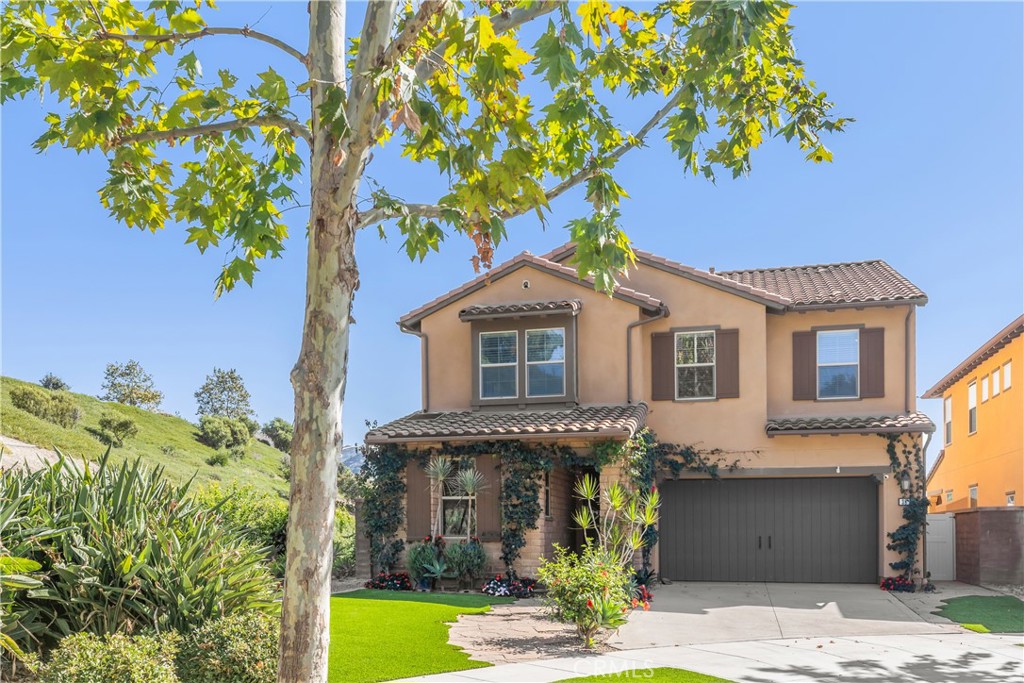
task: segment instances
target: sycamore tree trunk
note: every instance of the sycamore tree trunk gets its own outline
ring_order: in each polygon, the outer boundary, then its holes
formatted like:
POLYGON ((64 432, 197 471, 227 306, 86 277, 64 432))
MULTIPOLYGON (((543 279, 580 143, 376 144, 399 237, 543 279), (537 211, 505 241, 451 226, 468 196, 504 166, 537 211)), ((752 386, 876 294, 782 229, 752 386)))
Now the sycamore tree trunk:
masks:
POLYGON ((354 246, 359 217, 356 206, 357 192, 369 155, 375 129, 380 123, 370 70, 387 45, 397 6, 397 0, 377 0, 366 5, 366 17, 351 82, 346 80, 345 7, 343 0, 322 0, 310 3, 309 64, 311 87, 312 145, 310 167, 311 194, 307 260, 307 289, 301 350, 291 378, 295 394, 295 411, 286 563, 278 683, 327 683, 333 526, 337 489, 337 457, 342 444, 341 419, 346 378, 352 304, 359 282, 354 246), (321 106, 334 88, 346 93, 343 116, 348 125, 338 139, 327 121, 321 121, 321 106))

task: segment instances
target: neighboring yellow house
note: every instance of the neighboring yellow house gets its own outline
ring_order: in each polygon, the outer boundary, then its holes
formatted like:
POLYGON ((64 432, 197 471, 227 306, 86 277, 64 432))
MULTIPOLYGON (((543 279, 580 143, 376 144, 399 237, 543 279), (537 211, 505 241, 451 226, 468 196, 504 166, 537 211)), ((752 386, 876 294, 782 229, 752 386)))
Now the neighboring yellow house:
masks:
MULTIPOLYGON (((920 443, 935 427, 915 406, 915 310, 928 301, 924 293, 886 263, 874 261, 722 272, 703 271, 638 249, 636 265, 610 297, 594 291, 593 280, 581 280, 570 263, 576 248, 570 243, 543 256, 524 253, 400 318, 400 328, 421 338, 423 410, 372 429, 365 438, 368 445, 422 455, 405 467, 406 497, 398 539, 417 542, 438 527, 448 540, 477 535, 496 568, 503 534, 502 488, 514 475, 518 448, 561 447, 537 494, 543 511, 526 535, 516 569, 530 576, 555 543, 571 546, 579 540, 572 521, 574 481, 588 470, 579 462, 608 441, 625 441, 647 425, 665 443, 692 445, 723 465, 719 482, 700 472, 660 470, 656 476, 663 498, 658 542, 652 561, 660 575, 675 580, 867 583, 894 572, 889 565, 901 557, 887 547, 889 534, 905 523, 900 500, 924 471, 895 477, 882 435, 903 435, 906 444, 920 443), (471 463, 489 485, 476 497, 433 491, 422 465, 426 449, 471 463)), ((602 486, 627 476, 619 463, 600 468, 602 486)), ((356 554, 360 568, 369 572, 369 543, 356 554)), ((381 389, 396 392, 416 383, 412 376, 407 384, 381 389)))
POLYGON ((942 450, 929 475, 927 486, 932 512, 948 512, 980 507, 1022 506, 1024 493, 1024 405, 1021 372, 1024 367, 1024 314, 984 344, 924 394, 923 398, 943 398, 942 450))

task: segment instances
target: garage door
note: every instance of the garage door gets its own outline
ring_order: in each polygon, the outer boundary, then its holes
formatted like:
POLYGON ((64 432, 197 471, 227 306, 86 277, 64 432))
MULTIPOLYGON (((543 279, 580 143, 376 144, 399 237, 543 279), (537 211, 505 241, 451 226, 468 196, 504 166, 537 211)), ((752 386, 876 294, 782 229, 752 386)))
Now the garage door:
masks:
POLYGON ((665 481, 662 487, 660 558, 662 575, 671 580, 869 583, 877 579, 878 539, 877 485, 871 477, 843 478, 694 480, 665 481))

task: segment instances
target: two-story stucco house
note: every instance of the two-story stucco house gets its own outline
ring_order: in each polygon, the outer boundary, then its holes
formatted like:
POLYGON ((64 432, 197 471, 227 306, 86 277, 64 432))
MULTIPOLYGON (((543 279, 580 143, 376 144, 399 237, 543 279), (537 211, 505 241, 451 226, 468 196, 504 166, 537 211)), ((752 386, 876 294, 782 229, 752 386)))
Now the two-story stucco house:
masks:
MULTIPOLYGON (((900 484, 892 473, 883 434, 899 433, 916 440, 935 427, 915 406, 915 309, 928 301, 924 293, 883 261, 875 261, 723 272, 703 271, 640 250, 626 281, 609 296, 599 293, 569 265, 575 247, 571 243, 540 257, 526 252, 401 317, 400 328, 421 338, 423 410, 368 432, 367 444, 396 444, 443 453, 446 445, 493 441, 554 442, 582 450, 610 440, 627 440, 646 425, 663 442, 690 445, 737 465, 715 480, 697 472, 658 473, 663 500, 654 563, 662 576, 671 580, 870 582, 892 573, 886 534, 902 524, 900 484)), ((481 453, 475 465, 494 485, 471 502, 426 496, 427 479, 415 462, 408 466, 404 538, 422 538, 440 513, 447 537, 479 534, 492 558, 497 557, 501 463, 481 453), (478 529, 467 529, 454 511, 465 505, 476 505, 478 529)), ((521 573, 531 574, 553 543, 574 544, 572 485, 579 472, 557 463, 543 484, 543 512, 517 564, 521 573)), ((621 468, 608 465, 600 473, 603 484, 622 476, 621 468)), ((359 559, 362 568, 369 566, 365 546, 359 559)))

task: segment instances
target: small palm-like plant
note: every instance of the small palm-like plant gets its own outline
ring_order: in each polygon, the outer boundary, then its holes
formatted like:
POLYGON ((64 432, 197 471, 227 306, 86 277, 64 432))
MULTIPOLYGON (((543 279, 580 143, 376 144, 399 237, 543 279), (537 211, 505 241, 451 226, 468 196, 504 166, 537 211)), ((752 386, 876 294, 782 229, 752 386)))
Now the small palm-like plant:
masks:
MULTIPOLYGON (((453 482, 454 494, 474 498, 482 491, 487 488, 487 482, 483 474, 474 468, 467 468, 458 472, 454 478, 453 482)), ((468 513, 467 528, 470 535, 476 532, 476 512, 475 505, 472 504, 468 506, 468 513)))
POLYGON ((586 532, 599 546, 608 550, 619 563, 625 566, 631 563, 635 553, 643 547, 644 530, 656 523, 661 496, 655 487, 650 491, 634 491, 617 482, 605 487, 603 494, 595 477, 586 474, 575 486, 575 494, 582 504, 573 515, 573 520, 577 526, 586 532))
MULTIPOLYGON (((441 456, 432 456, 429 460, 425 468, 425 472, 430 481, 430 485, 432 497, 438 499, 443 495, 445 483, 448 478, 451 474, 453 467, 451 460, 441 456)), ((432 536, 436 537, 441 534, 442 516, 440 508, 438 514, 435 515, 432 526, 432 536)))

